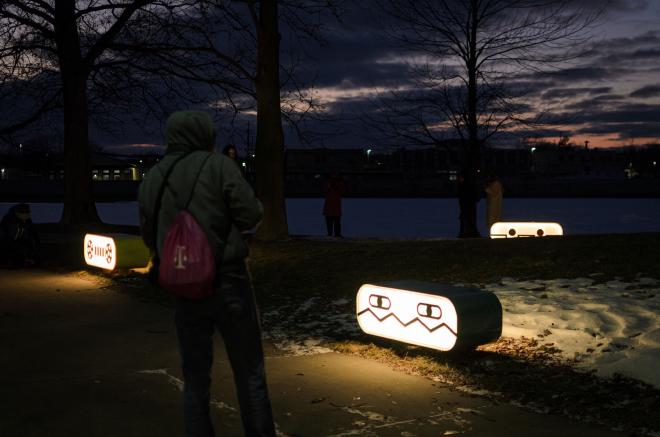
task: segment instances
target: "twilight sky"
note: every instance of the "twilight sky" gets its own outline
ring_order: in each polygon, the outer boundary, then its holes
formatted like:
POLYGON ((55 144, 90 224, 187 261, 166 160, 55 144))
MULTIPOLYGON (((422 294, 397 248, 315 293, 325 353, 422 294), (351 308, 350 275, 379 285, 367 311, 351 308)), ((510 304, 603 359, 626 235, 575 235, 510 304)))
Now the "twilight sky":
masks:
MULTIPOLYGON (((572 141, 582 145, 587 139, 593 147, 607 147, 633 144, 660 143, 660 0, 613 0, 607 13, 582 57, 561 70, 526 73, 515 80, 524 81, 530 91, 522 101, 532 112, 541 110, 560 117, 562 124, 525 131, 524 136, 554 140, 561 135, 569 135, 572 141)), ((326 42, 322 47, 310 47, 310 57, 304 65, 303 77, 315 77, 313 93, 334 121, 330 122, 309 121, 308 127, 324 139, 312 141, 308 146, 345 147, 351 148, 386 147, 378 142, 378 135, 359 121, 357 114, 372 107, 378 94, 390 89, 409 85, 411 55, 396 48, 389 42, 374 16, 374 12, 357 5, 362 2, 349 2, 342 23, 333 22, 327 25, 326 42)), ((107 145, 162 144, 162 135, 155 133, 146 134, 127 126, 123 137, 99 135, 96 142, 107 145)), ((247 122, 250 120, 251 140, 254 140, 254 117, 248 114, 241 117, 233 132, 222 128, 217 142, 221 145, 231 141, 244 150, 247 136, 247 122)), ((302 147, 291 132, 286 132, 288 147, 302 147)), ((510 137, 502 141, 502 145, 516 145, 520 140, 510 137)), ((601 4, 600 0, 584 0, 585 3, 601 4)), ((283 38, 283 50, 287 44, 283 38)))
MULTIPOLYGON (((587 138, 594 146, 608 146, 634 143, 639 144, 660 139, 660 23, 660 2, 653 0, 623 0, 611 4, 609 12, 595 33, 585 55, 562 71, 528 74, 524 79, 531 84, 531 91, 523 101, 533 107, 550 110, 568 122, 562 126, 549 127, 538 135, 547 136, 569 135, 579 144, 587 138)), ((330 42, 320 57, 318 88, 319 96, 330 102, 333 109, 342 108, 346 112, 373 98, 376 92, 392 87, 405 85, 408 77, 407 56, 394 50, 363 12, 354 10, 343 29, 332 34, 330 42)))

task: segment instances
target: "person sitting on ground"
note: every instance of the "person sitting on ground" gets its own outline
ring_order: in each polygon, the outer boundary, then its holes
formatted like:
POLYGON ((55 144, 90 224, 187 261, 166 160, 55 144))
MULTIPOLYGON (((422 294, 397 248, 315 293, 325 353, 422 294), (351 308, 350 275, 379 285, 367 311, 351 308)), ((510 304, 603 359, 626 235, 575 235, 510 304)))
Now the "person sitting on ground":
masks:
POLYGON ((39 260, 38 252, 40 243, 38 234, 35 226, 31 219, 30 206, 24 202, 11 207, 2 219, 0 223, 0 248, 0 256, 3 262, 13 268, 29 267, 37 264, 39 260))

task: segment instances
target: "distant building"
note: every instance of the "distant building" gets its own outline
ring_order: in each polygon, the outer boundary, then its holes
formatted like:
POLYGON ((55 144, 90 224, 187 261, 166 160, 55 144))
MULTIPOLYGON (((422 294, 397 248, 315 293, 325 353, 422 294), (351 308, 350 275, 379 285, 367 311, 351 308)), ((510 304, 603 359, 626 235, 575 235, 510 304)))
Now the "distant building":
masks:
POLYGON ((657 169, 660 160, 660 146, 613 148, 588 148, 574 145, 560 146, 552 144, 543 144, 535 147, 532 153, 533 174, 544 176, 577 176, 591 178, 610 178, 614 179, 629 178, 656 178, 660 175, 657 169))
MULTIPOLYGON (((91 155, 92 181, 137 181, 142 179, 142 175, 137 165, 127 160, 108 155, 93 152, 91 155)), ((57 180, 64 179, 64 164, 63 155, 56 158, 52 169, 48 171, 48 180, 57 180)))
MULTIPOLYGON (((660 194, 660 171, 660 145, 632 148, 595 149, 567 144, 531 143, 515 148, 485 148, 481 155, 481 173, 484 179, 491 174, 499 176, 503 181, 507 195, 518 196, 530 195, 553 196, 566 194, 575 195, 627 195, 631 193, 644 196, 660 194)), ((285 156, 285 189, 288 196, 322 197, 328 175, 334 172, 339 173, 346 184, 348 197, 417 197, 454 196, 456 192, 456 179, 463 166, 464 153, 459 142, 450 142, 442 147, 414 149, 399 149, 385 153, 375 149, 287 149, 285 156)), ((124 181, 123 184, 95 184, 99 190, 111 197, 113 190, 124 189, 128 199, 145 173, 163 157, 159 154, 128 156, 111 155, 94 152, 91 156, 91 178, 97 182, 124 181)), ((0 180, 31 181, 55 181, 64 179, 64 160, 62 154, 24 153, 0 155, 0 180)), ((256 156, 252 152, 244 157, 239 157, 238 164, 251 184, 256 180, 256 156)))
MULTIPOLYGON (((55 155, 40 153, 32 153, 28 154, 0 155, 0 180, 64 180, 64 158, 62 154, 55 155)), ((91 176, 94 181, 114 181, 118 180, 129 181, 136 181, 141 180, 141 169, 131 161, 97 153, 92 153, 91 158, 92 171, 91 176)))
MULTIPOLYGON (((463 152, 458 143, 447 147, 416 149, 398 149, 390 153, 379 153, 375 150, 367 149, 289 149, 286 153, 286 191, 295 195, 321 195, 327 176, 334 171, 341 174, 351 195, 375 195, 428 196, 453 193, 457 174, 462 169, 463 152)), ((510 176, 530 173, 531 158, 529 150, 517 149, 487 149, 482 156, 482 166, 485 172, 495 173, 501 176, 510 176)))

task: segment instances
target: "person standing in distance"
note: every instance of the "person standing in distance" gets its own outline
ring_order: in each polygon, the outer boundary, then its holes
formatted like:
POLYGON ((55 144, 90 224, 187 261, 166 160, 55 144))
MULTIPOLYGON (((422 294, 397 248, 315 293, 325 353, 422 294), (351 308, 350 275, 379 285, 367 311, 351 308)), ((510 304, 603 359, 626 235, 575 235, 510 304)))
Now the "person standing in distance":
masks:
POLYGON ((195 190, 188 208, 206 234, 217 263, 215 293, 209 298, 196 300, 176 299, 176 323, 184 380, 184 423, 187 437, 213 437, 214 433, 209 410, 213 346, 212 337, 215 329, 222 335, 234 376, 244 430, 247 436, 276 436, 265 372, 260 325, 252 287, 245 261, 249 250, 241 235, 241 231, 252 229, 261 221, 263 211, 262 206, 234 163, 226 156, 213 152, 217 132, 208 113, 192 111, 174 112, 168 119, 166 130, 167 151, 164 158, 150 170, 140 187, 138 196, 142 237, 149 248, 156 253, 160 253, 169 226, 177 213, 177 192, 185 196, 194 185, 195 190), (167 181, 157 219, 157 239, 153 241, 154 221, 153 217, 159 190, 165 174, 173 163, 184 154, 188 154, 177 163, 167 181))
POLYGON ((486 217, 487 231, 489 232, 492 225, 497 222, 502 220, 502 211, 503 189, 502 185, 499 179, 496 175, 493 175, 488 178, 487 184, 485 188, 487 205, 486 212, 486 217))
POLYGON ((228 145, 224 147, 222 153, 226 156, 235 161, 237 160, 237 150, 235 146, 231 144, 228 144, 228 145))
POLYGON ((345 190, 345 186, 341 177, 338 173, 334 172, 330 174, 327 184, 325 187, 325 198, 323 210, 323 214, 325 217, 328 236, 342 238, 341 222, 342 210, 342 197, 345 190))

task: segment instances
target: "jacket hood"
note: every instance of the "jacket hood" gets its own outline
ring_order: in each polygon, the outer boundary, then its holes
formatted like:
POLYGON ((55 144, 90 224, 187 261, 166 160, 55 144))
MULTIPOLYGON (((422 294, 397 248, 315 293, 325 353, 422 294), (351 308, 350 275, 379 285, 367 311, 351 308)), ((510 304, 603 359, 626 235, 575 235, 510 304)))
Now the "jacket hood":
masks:
POLYGON ((212 118, 208 113, 199 111, 178 111, 170 115, 167 121, 166 132, 166 153, 177 152, 188 152, 198 150, 212 150, 215 144, 216 130, 212 118))

